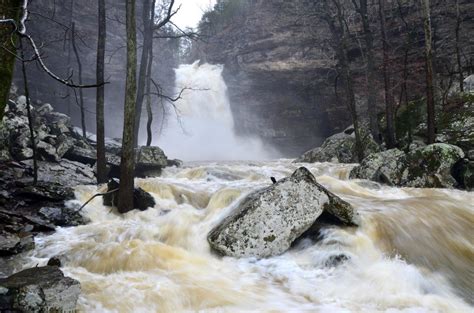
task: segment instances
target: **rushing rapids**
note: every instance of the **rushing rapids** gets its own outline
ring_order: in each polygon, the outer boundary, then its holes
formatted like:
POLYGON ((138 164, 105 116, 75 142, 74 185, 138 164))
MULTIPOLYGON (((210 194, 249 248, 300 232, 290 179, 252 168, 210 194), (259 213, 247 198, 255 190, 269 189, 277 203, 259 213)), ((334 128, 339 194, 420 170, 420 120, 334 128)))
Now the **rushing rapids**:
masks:
MULTIPOLYGON (((472 239, 472 226, 474 222, 474 194, 455 190, 392 188, 365 181, 347 179, 351 165, 321 163, 305 164, 322 184, 358 209, 362 219, 361 227, 352 230, 330 227, 323 230, 319 241, 303 240, 281 256, 264 259, 219 257, 211 253, 206 237, 210 229, 230 212, 246 194, 271 183, 271 175, 279 179, 292 173, 299 165, 286 160, 268 162, 252 162, 191 163, 182 168, 166 168, 162 177, 136 180, 138 185, 153 195, 157 203, 155 207, 144 212, 132 211, 122 216, 102 205, 101 199, 95 198, 83 211, 93 222, 83 226, 58 229, 54 234, 36 238, 36 249, 25 256, 18 268, 45 264, 50 257, 61 256, 65 273, 81 282, 82 290, 78 308, 85 312, 236 312, 250 310, 264 312, 473 312, 472 304, 474 245, 472 239), (344 262, 330 262, 341 257, 344 262)), ((77 202, 82 203, 98 190, 93 186, 81 186, 76 189, 77 202)))

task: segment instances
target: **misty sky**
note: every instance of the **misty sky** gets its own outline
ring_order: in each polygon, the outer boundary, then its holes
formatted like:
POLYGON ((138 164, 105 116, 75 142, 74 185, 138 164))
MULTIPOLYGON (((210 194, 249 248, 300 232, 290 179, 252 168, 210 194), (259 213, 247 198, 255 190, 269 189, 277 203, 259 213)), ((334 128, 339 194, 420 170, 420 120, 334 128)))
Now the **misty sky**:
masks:
POLYGON ((181 8, 178 14, 173 17, 173 21, 181 28, 190 27, 196 27, 204 11, 213 6, 216 0, 177 0, 176 3, 177 6, 181 5, 181 8))

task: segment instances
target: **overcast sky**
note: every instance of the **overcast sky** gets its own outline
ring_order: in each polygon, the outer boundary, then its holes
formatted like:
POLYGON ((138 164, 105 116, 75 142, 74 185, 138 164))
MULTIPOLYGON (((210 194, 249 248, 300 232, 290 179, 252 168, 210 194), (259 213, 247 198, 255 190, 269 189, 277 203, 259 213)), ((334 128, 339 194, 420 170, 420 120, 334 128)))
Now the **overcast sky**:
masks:
POLYGON ((177 24, 180 28, 191 27, 196 27, 201 18, 203 12, 214 5, 215 0, 176 0, 176 7, 181 6, 180 11, 173 17, 172 21, 177 24))

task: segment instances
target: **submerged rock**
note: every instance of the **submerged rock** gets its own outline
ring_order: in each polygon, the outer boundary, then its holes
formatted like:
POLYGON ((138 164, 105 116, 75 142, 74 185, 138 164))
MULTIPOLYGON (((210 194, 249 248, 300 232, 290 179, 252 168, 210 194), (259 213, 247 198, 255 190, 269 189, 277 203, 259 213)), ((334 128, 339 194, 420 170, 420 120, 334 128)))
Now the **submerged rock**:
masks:
POLYGON ((401 186, 425 188, 451 188, 459 185, 452 174, 454 165, 464 157, 464 153, 461 148, 453 145, 437 143, 415 149, 406 154, 399 150, 393 149, 370 155, 362 161, 360 165, 354 168, 351 172, 350 177, 355 178, 367 179, 395 186, 401 186))
POLYGON ((25 312, 58 312, 75 311, 77 302, 81 289, 78 281, 64 275, 58 266, 46 266, 27 269, 0 280, 0 311, 25 312))
POLYGON ((289 177, 283 179, 268 187, 252 193, 243 200, 235 211, 212 230, 208 235, 208 241, 212 249, 223 255, 238 257, 266 257, 278 255, 286 251, 292 243, 314 224, 319 216, 325 211, 346 225, 358 225, 358 215, 351 205, 339 198, 317 183, 313 175, 306 168, 301 167, 289 177))

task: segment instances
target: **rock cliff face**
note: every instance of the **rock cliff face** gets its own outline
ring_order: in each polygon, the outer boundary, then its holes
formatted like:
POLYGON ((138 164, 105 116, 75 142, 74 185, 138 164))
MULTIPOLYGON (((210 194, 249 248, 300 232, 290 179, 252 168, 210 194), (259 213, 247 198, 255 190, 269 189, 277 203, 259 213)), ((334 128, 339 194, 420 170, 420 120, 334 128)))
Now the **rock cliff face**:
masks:
MULTIPOLYGON (((216 10, 204 16, 200 26, 209 36, 208 42, 195 45, 194 58, 211 63, 225 63, 224 73, 238 131, 243 134, 256 134, 273 144, 287 155, 295 155, 318 145, 330 134, 341 131, 350 124, 350 117, 344 102, 336 99, 334 89, 337 76, 335 55, 329 44, 330 34, 327 24, 310 13, 316 2, 292 0, 254 1, 241 0, 236 14, 225 12, 226 17, 215 23, 216 10)), ((423 51, 423 34, 422 21, 416 1, 402 1, 401 10, 405 19, 413 29, 414 42, 408 56, 411 89, 419 89, 422 93, 424 72, 422 55, 423 51)), ((446 64, 445 60, 454 58, 455 10, 445 1, 433 1, 433 27, 435 31, 435 47, 439 63, 446 64)), ((351 27, 358 39, 354 41, 349 50, 356 87, 359 115, 366 117, 364 94, 368 88, 378 88, 379 108, 383 112, 383 86, 366 86, 364 65, 359 45, 363 45, 360 22, 355 12, 349 12, 351 27)), ((404 51, 400 48, 406 40, 402 20, 398 16, 396 2, 389 1, 392 9, 387 11, 387 28, 391 46, 391 59, 394 64, 402 64, 404 51)), ((460 0, 463 17, 462 30, 474 29, 472 14, 474 7, 472 1, 460 0)), ((463 60, 468 64, 472 59, 474 42, 463 30, 460 47, 467 57, 463 60)), ((379 67, 382 58, 379 22, 375 17, 371 24, 375 36, 376 62, 379 67)), ((391 70, 399 75, 400 67, 391 70)))

